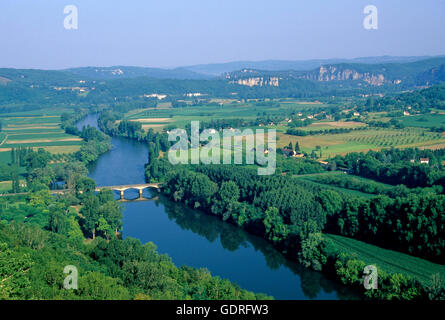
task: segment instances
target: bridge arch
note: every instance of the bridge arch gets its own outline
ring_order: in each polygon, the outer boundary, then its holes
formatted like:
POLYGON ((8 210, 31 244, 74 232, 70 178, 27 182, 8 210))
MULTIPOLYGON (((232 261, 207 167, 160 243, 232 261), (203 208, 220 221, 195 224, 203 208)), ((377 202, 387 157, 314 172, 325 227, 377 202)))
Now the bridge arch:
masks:
POLYGON ((162 188, 160 183, 147 183, 145 184, 138 184, 124 185, 108 186, 104 186, 98 187, 97 186, 96 191, 100 191, 104 189, 109 189, 113 191, 118 191, 120 194, 120 200, 125 200, 125 191, 130 189, 134 189, 138 190, 139 194, 139 198, 137 199, 142 199, 143 197, 143 190, 148 188, 157 189, 158 191, 162 188))

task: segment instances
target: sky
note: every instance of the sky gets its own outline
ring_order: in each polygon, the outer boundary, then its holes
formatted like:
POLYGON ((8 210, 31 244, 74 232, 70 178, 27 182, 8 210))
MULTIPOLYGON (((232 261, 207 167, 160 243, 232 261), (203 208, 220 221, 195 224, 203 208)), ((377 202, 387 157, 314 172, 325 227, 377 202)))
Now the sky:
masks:
POLYGON ((363 57, 388 55, 403 56, 445 55, 445 0, 272 0, 128 0, 124 1, 108 0, 0 0, 0 67, 52 69, 87 66, 103 66, 124 65, 168 68, 188 65, 251 60, 296 60, 363 57), (368 5, 374 5, 378 11, 378 29, 367 30, 363 27, 364 9, 368 5), (64 26, 66 5, 75 5, 78 11, 78 30, 66 30, 64 26))

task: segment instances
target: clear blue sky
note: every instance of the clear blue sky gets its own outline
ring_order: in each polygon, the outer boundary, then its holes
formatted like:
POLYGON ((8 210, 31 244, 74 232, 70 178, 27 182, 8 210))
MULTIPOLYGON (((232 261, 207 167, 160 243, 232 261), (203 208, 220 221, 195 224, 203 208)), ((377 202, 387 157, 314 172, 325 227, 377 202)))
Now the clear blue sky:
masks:
POLYGON ((445 54, 445 0, 267 0, 128 0, 124 1, 106 0, 0 0, 0 67, 33 68, 50 69, 83 66, 133 65, 138 66, 171 67, 195 64, 247 60, 261 60, 276 59, 297 60, 321 58, 348 58, 368 56, 393 55, 409 56, 445 54), (379 10, 379 30, 364 30, 362 23, 364 18, 363 9, 368 4, 374 4, 379 10), (63 26, 64 15, 63 7, 70 4, 77 5, 79 13, 79 30, 65 30, 63 26))

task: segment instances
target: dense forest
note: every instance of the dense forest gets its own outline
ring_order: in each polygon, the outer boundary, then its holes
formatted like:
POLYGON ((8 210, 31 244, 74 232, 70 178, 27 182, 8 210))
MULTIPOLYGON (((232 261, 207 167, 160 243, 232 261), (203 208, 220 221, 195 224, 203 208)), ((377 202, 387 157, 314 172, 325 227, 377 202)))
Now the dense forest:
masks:
MULTIPOLYGON (((329 232, 351 237, 392 249, 443 262, 443 228, 445 216, 442 211, 445 199, 443 195, 429 194, 419 196, 412 194, 405 198, 392 199, 381 195, 368 200, 353 198, 344 198, 334 191, 318 188, 308 183, 291 181, 281 176, 257 177, 254 170, 223 166, 197 166, 193 171, 185 169, 169 170, 164 181, 164 190, 175 201, 181 201, 192 207, 220 217, 224 220, 238 225, 267 239, 288 256, 314 269, 333 273, 335 264, 346 259, 341 253, 332 251, 320 232, 329 232)), ((416 292, 411 298, 420 296, 423 289, 418 289, 418 285, 406 278, 403 283, 416 292)), ((380 292, 384 295, 391 292, 380 292)))

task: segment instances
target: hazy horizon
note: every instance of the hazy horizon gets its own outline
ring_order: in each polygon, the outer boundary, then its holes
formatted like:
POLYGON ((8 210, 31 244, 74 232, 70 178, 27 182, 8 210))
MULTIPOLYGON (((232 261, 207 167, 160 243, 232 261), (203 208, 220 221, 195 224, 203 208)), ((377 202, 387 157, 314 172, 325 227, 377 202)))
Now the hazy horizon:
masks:
POLYGON ((36 67, 26 68, 21 68, 2 66, 0 68, 11 69, 18 69, 41 70, 46 70, 61 71, 70 69, 83 68, 100 68, 123 67, 128 67, 147 68, 160 69, 171 70, 179 68, 184 68, 198 66, 227 64, 234 63, 257 63, 277 61, 282 62, 303 62, 307 61, 328 60, 351 60, 371 58, 380 58, 384 57, 397 58, 424 58, 426 59, 440 57, 445 57, 445 54, 440 54, 436 55, 432 55, 416 56, 411 55, 401 56, 391 56, 387 55, 383 56, 372 56, 360 57, 344 58, 342 57, 324 58, 296 59, 296 60, 275 59, 253 60, 240 60, 220 62, 199 63, 192 65, 184 65, 169 67, 154 66, 130 65, 121 64, 109 65, 83 65, 74 67, 58 68, 40 68, 36 67))
POLYGON ((319 0, 303 3, 291 0, 282 0, 274 3, 265 0, 245 1, 172 0, 151 3, 141 0, 136 0, 129 4, 119 1, 105 1, 71 0, 64 3, 47 0, 24 0, 17 3, 10 1, 0 3, 0 35, 2 42, 0 53, 0 68, 62 69, 91 66, 97 67, 126 66, 161 68, 172 68, 202 64, 214 64, 244 61, 264 61, 275 60, 296 61, 328 59, 353 59, 359 57, 400 56, 436 56, 445 54, 445 42, 441 41, 445 27, 445 0, 433 0, 421 2, 411 0, 371 1, 353 0, 341 0, 330 2, 319 0), (367 30, 362 26, 365 15, 362 10, 369 4, 375 5, 378 10, 378 30, 367 30), (78 9, 78 30, 68 30, 64 29, 64 9, 65 5, 75 5, 78 9))

